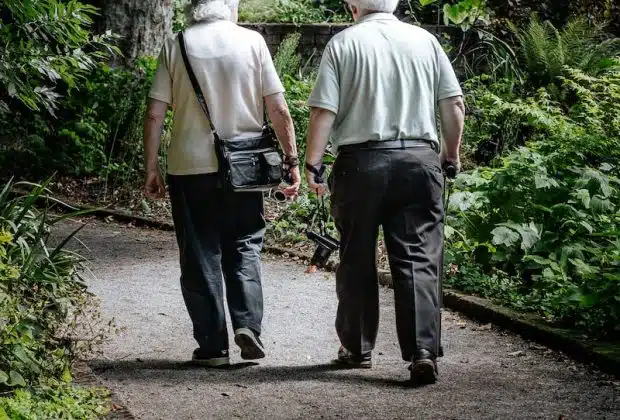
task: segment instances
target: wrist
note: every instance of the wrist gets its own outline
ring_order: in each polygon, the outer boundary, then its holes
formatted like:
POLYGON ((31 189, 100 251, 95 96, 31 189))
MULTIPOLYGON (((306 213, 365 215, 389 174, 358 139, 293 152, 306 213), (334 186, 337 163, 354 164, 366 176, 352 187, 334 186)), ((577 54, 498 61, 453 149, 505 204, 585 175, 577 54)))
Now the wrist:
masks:
POLYGON ((294 168, 298 167, 300 163, 297 155, 284 155, 283 163, 289 168, 294 168))

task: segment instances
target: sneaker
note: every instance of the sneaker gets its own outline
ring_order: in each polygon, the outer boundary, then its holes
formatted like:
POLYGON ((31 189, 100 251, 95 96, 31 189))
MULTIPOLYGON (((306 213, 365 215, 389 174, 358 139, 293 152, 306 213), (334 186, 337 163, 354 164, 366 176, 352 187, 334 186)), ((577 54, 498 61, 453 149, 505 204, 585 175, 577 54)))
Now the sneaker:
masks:
POLYGON ((345 348, 341 346, 338 352, 338 358, 332 362, 335 365, 340 366, 344 366, 352 368, 372 368, 371 351, 363 355, 356 355, 345 348))
POLYGON ((211 351, 206 351, 200 348, 194 350, 192 357, 192 362, 198 365, 208 367, 225 367, 230 365, 229 357, 229 350, 223 350, 215 352, 211 351))
POLYGON ((417 352, 410 367, 411 375, 411 380, 414 384, 423 385, 432 384, 436 382, 438 373, 436 359, 429 351, 420 348, 417 352))
POLYGON ((258 336, 253 331, 248 328, 242 328, 235 330, 235 342, 241 349, 241 357, 245 360, 253 360, 260 359, 265 357, 265 352, 264 347, 258 336))

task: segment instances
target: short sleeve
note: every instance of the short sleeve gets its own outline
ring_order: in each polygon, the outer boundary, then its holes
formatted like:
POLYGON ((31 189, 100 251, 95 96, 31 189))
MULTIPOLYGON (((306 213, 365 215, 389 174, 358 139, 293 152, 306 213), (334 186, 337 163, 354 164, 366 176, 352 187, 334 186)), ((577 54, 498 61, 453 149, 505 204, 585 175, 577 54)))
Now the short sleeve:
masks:
POLYGON ((462 96, 463 94, 461 87, 452 65, 447 55, 439 43, 440 42, 436 42, 435 45, 438 58, 438 85, 437 100, 441 100, 457 96, 462 96))
POLYGON ((263 37, 261 36, 260 38, 262 62, 262 88, 264 97, 283 92, 285 91, 284 87, 276 70, 272 59, 271 54, 263 37))
POLYGON ((156 70, 152 83, 151 89, 148 97, 154 99, 164 102, 168 104, 172 104, 172 80, 168 68, 168 54, 167 49, 168 43, 165 43, 160 53, 156 70))
POLYGON ((322 108, 337 113, 339 108, 339 100, 340 86, 336 62, 331 45, 328 44, 323 54, 319 68, 316 82, 308 101, 308 104, 312 107, 322 108))

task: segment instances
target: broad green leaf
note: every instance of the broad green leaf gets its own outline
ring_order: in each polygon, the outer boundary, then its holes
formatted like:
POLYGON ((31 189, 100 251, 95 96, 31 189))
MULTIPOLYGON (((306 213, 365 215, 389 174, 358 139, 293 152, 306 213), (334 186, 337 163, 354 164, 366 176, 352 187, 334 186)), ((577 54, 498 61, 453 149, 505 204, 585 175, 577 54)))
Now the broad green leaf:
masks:
POLYGON ((596 267, 590 265, 584 262, 583 260, 570 258, 569 260, 575 267, 579 274, 583 275, 587 275, 596 274, 600 272, 600 269, 596 267))
POLYGON ((536 188, 539 189, 558 187, 559 185, 556 180, 553 179, 549 177, 544 173, 537 173, 534 178, 536 188))
POLYGON ((19 373, 15 371, 11 371, 9 375, 9 380, 7 384, 8 385, 13 387, 17 386, 26 387, 27 385, 22 375, 19 373))
POLYGON ((471 208, 477 208, 481 203, 477 194, 467 191, 462 192, 457 192, 451 195, 449 203, 449 207, 455 208, 463 212, 467 211, 471 208))
POLYGON ((581 221, 580 224, 582 226, 587 230, 589 234, 592 234, 594 232, 594 228, 589 223, 585 221, 581 221))
POLYGON ((543 271, 543 277, 546 279, 551 279, 555 278, 555 274, 553 270, 550 268, 545 268, 543 271))
POLYGON ((1 370, 0 371, 0 384, 6 384, 9 378, 8 374, 5 372, 1 370))
POLYGON ((463 23, 467 18, 471 9, 466 9, 466 7, 459 3, 454 5, 449 4, 445 4, 443 8, 445 20, 451 21, 455 24, 459 25, 463 23))
POLYGON ((526 252, 530 250, 540 239, 540 234, 538 230, 534 224, 530 222, 530 225, 521 225, 517 230, 521 236, 522 240, 521 248, 526 252))
POLYGON ((550 265, 551 261, 545 258, 535 255, 528 255, 523 258, 523 261, 531 261, 536 263, 537 264, 544 266, 550 265))
POLYGON ((444 227, 444 235, 446 239, 449 239, 453 237, 456 232, 456 230, 450 226, 446 225, 444 227))
POLYGON ((582 202, 585 208, 589 209, 591 200, 590 194, 588 190, 586 189, 579 189, 575 194, 576 198, 582 202))
POLYGON ((4 408, 0 407, 0 420, 10 420, 10 419, 7 414, 4 408))
POLYGON ((493 236, 492 243, 495 245, 503 245, 507 247, 512 247, 519 239, 519 234, 512 230, 504 226, 501 226, 494 229, 491 233, 493 236))
POLYGON ((68 366, 65 366, 61 379, 63 381, 66 383, 67 383, 71 382, 72 378, 72 376, 70 370, 68 366))
POLYGON ((436 3, 440 0, 419 0, 419 1, 422 6, 426 6, 430 5, 434 3, 436 3))

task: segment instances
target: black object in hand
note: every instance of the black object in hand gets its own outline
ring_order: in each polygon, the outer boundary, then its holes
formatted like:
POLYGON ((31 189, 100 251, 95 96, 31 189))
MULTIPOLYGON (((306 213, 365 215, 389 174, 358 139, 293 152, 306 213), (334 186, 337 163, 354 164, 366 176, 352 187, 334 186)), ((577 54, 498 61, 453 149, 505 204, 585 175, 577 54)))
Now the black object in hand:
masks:
POLYGON ((442 169, 448 178, 452 179, 456 178, 457 174, 457 167, 451 163, 449 162, 444 162, 442 166, 442 169))
POLYGON ((339 247, 339 242, 335 239, 326 233, 320 234, 311 231, 307 231, 308 238, 317 245, 315 252, 311 260, 310 264, 317 267, 324 268, 333 252, 337 251, 339 247))

